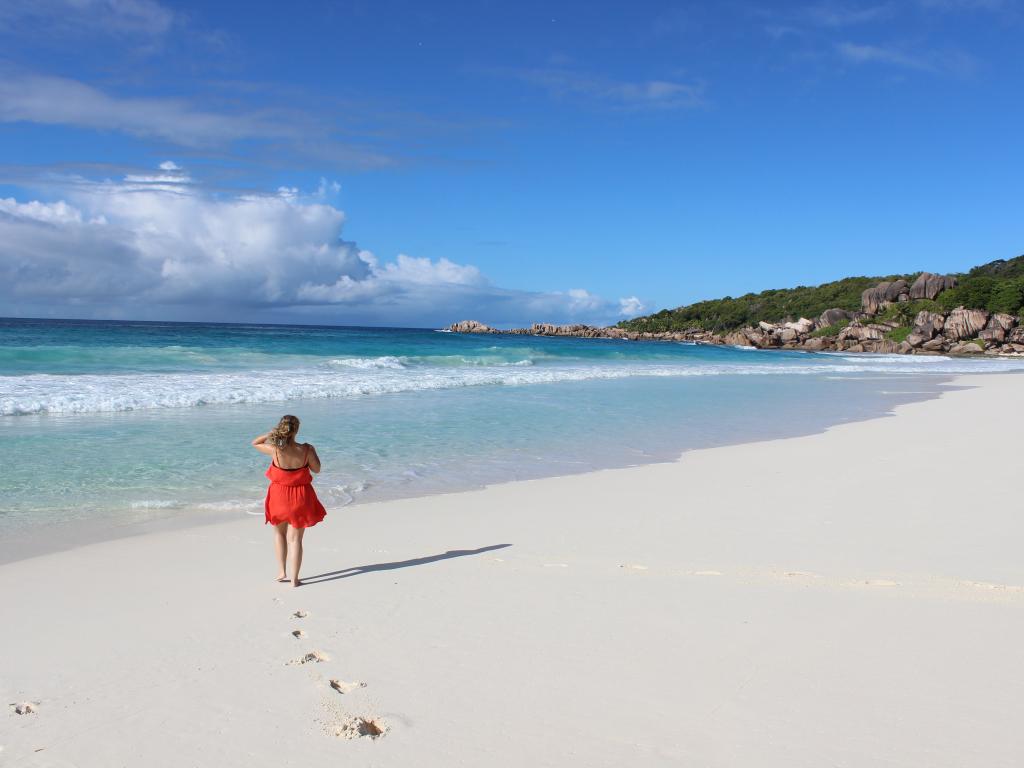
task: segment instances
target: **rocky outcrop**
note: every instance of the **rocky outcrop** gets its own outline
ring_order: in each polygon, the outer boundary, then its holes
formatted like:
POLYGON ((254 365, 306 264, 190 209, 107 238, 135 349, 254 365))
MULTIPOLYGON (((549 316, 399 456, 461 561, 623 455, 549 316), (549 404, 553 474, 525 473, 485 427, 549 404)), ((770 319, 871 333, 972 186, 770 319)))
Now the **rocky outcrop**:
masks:
POLYGON ((935 335, 941 331, 944 325, 945 317, 940 314, 923 310, 916 315, 911 333, 906 340, 912 348, 920 347, 926 342, 931 340, 935 335))
POLYGON ((874 315, 886 307, 894 303, 915 300, 934 300, 942 291, 958 286, 957 277, 938 275, 923 271, 910 286, 904 279, 883 282, 862 292, 861 301, 863 313, 874 315))
POLYGON ((905 280, 900 279, 892 282, 886 281, 863 291, 861 299, 862 309, 866 314, 873 315, 883 308, 895 302, 909 300, 909 286, 905 280))
MULTIPOLYGON (((853 314, 842 310, 829 310, 816 321, 806 318, 775 323, 765 321, 719 335, 696 327, 680 331, 638 332, 616 327, 601 327, 578 324, 566 325, 536 323, 527 328, 498 330, 472 319, 452 324, 449 330, 459 333, 503 334, 621 339, 635 341, 667 341, 721 344, 762 349, 778 348, 811 351, 833 351, 882 353, 887 354, 1024 355, 1024 327, 1016 316, 960 307, 946 315, 925 310, 917 313, 905 340, 897 342, 893 337, 902 324, 893 319, 872 321, 867 314, 859 315, 835 334, 822 332, 835 326, 836 313, 853 314)), ((875 297, 893 295, 887 287, 875 297)), ((905 295, 897 284, 897 297, 905 295)))
POLYGON ((974 339, 970 341, 960 342, 955 344, 947 350, 949 354, 958 355, 971 355, 982 354, 985 350, 985 345, 977 343, 974 339))
POLYGON ((950 276, 937 275, 923 271, 909 288, 909 299, 914 300, 934 300, 942 291, 957 287, 957 278, 950 276))
POLYGON ((741 331, 734 331, 723 335, 723 343, 732 346, 753 346, 750 342, 749 338, 741 331))
POLYGON ((901 344, 891 340, 884 339, 874 344, 872 351, 881 354, 898 354, 901 350, 901 344))
POLYGON ((844 323, 848 322, 856 317, 856 313, 837 308, 832 308, 824 311, 819 317, 817 321, 819 327, 829 327, 840 323, 844 323))
POLYGON ((450 324, 449 331, 457 333, 465 333, 488 334, 499 333, 499 331, 475 320, 465 320, 450 324))
POLYGON ((635 341, 649 340, 722 344, 763 349, 779 348, 812 351, 839 351, 911 354, 1024 355, 1024 331, 1019 318, 1003 313, 991 314, 984 310, 960 307, 947 314, 925 310, 917 313, 907 330, 907 312, 894 311, 878 317, 880 311, 897 303, 915 301, 932 301, 944 291, 957 287, 957 277, 923 272, 910 283, 903 279, 882 282, 861 293, 861 313, 838 308, 827 309, 816 319, 801 318, 772 322, 761 320, 755 325, 716 334, 698 327, 669 331, 634 331, 616 327, 599 327, 579 324, 563 325, 536 323, 526 328, 497 330, 477 321, 468 320, 453 324, 450 329, 459 333, 489 333, 619 339, 635 341))
POLYGON ((1009 332, 1017 326, 1017 319, 1012 315, 1004 313, 995 313, 989 318, 988 328, 1000 328, 1005 332, 1009 332))
POLYGON ((823 351, 831 348, 832 344, 831 340, 825 337, 819 337, 812 337, 803 341, 802 348, 809 351, 823 351))
POLYGON ((914 323, 914 330, 930 334, 929 339, 944 328, 945 316, 939 313, 923 310, 915 316, 914 323))
POLYGON ((764 321, 760 321, 757 327, 747 327, 731 333, 724 337, 726 343, 757 347, 766 349, 780 347, 793 349, 802 347, 808 337, 817 327, 817 323, 813 320, 806 318, 801 318, 795 321, 788 321, 781 323, 771 323, 764 321), (741 338, 746 341, 740 343, 741 338))
POLYGON ((609 334, 605 332, 611 330, 582 324, 562 325, 535 323, 527 330, 531 335, 550 336, 571 336, 588 338, 605 337, 609 334))
POLYGON ((1006 332, 997 327, 998 328, 986 328, 978 333, 978 339, 985 341, 988 345, 1002 343, 1006 337, 1006 332))
POLYGON ((788 322, 784 323, 784 327, 797 333, 798 334, 807 334, 814 330, 816 326, 815 321, 801 317, 797 322, 788 322))
POLYGON ((942 332, 945 337, 953 342, 974 337, 985 328, 989 318, 989 314, 986 310, 974 309, 967 309, 961 306, 951 311, 945 320, 942 332))
POLYGON ((1005 342, 1016 328, 1018 319, 1011 315, 1004 313, 994 313, 990 317, 985 329, 978 333, 978 338, 985 340, 990 345, 1005 342))
POLYGON ((840 331, 838 335, 838 340, 843 341, 852 340, 857 342, 870 341, 880 341, 884 339, 885 333, 888 329, 882 326, 874 325, 865 326, 856 321, 840 331))

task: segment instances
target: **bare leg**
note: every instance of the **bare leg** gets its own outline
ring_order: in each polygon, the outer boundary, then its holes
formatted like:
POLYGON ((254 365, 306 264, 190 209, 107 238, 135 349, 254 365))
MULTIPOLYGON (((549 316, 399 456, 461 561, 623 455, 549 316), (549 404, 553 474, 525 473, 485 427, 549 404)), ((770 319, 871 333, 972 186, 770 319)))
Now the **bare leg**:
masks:
POLYGON ((301 582, 299 578, 303 552, 303 548, 302 541, 304 532, 304 528, 296 528, 288 526, 287 539, 289 548, 291 553, 292 569, 292 583, 293 587, 300 586, 301 582))
POLYGON ((277 581, 282 582, 287 581, 286 565, 288 549, 288 545, 286 535, 288 524, 284 522, 275 525, 275 551, 277 560, 279 564, 279 573, 277 577, 277 581))

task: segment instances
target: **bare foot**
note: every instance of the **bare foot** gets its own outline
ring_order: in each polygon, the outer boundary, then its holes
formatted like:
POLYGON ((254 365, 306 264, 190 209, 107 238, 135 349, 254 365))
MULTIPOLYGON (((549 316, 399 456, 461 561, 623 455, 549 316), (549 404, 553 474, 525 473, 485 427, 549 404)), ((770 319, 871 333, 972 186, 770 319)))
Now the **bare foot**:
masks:
POLYGON ((276 578, 277 583, 278 582, 287 582, 288 580, 287 576, 285 572, 281 572, 276 578))
POLYGON ((294 587, 298 587, 302 585, 302 584, 301 580, 297 579, 293 579, 292 582, 292 586, 294 587))

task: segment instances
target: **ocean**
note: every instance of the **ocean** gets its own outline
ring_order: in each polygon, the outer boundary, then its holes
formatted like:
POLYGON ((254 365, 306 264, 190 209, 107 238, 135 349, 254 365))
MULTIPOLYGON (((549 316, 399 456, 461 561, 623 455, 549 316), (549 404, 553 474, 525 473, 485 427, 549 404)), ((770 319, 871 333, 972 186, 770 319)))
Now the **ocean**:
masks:
MULTIPOLYGON (((266 460, 248 442, 290 412, 302 419, 301 439, 315 443, 325 466, 315 484, 331 516, 361 502, 474 488, 493 483, 669 460, 690 449, 819 431, 831 425, 884 414, 900 403, 934 396, 952 374, 1024 370, 1024 361, 766 351, 675 343, 519 336, 459 335, 431 329, 412 329, 0 319, 0 432, 8 449, 0 479, 0 538, 75 527, 110 533, 128 524, 166 518, 201 521, 262 514, 266 460)), ((785 466, 785 456, 765 455, 785 466)))

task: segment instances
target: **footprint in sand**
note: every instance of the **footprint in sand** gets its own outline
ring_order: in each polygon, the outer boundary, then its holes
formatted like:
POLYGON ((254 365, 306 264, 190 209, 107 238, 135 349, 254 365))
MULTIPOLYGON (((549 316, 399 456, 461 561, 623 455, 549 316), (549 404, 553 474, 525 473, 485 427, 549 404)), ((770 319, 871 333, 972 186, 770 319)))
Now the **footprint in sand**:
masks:
POLYGON ((292 636, 297 639, 304 639, 308 636, 304 630, 299 629, 297 630, 293 630, 291 633, 292 636))
POLYGON ((327 656, 317 651, 313 651, 286 663, 286 665, 302 665, 312 663, 321 663, 329 660, 327 656))
POLYGON ((24 715, 33 714, 37 713, 38 702, 24 702, 20 703, 13 703, 9 705, 17 715, 24 715))
POLYGON ((337 679, 330 679, 329 683, 332 689, 342 694, 346 694, 354 690, 366 687, 366 683, 357 681, 351 682, 347 682, 337 679))
POLYGON ((309 615, 307 611, 302 610, 298 610, 292 614, 292 617, 299 619, 305 618, 309 615))
POLYGON ((336 736, 347 739, 353 739, 364 737, 376 739, 384 735, 388 730, 388 725, 378 718, 362 717, 358 716, 349 718, 334 732, 336 736))

